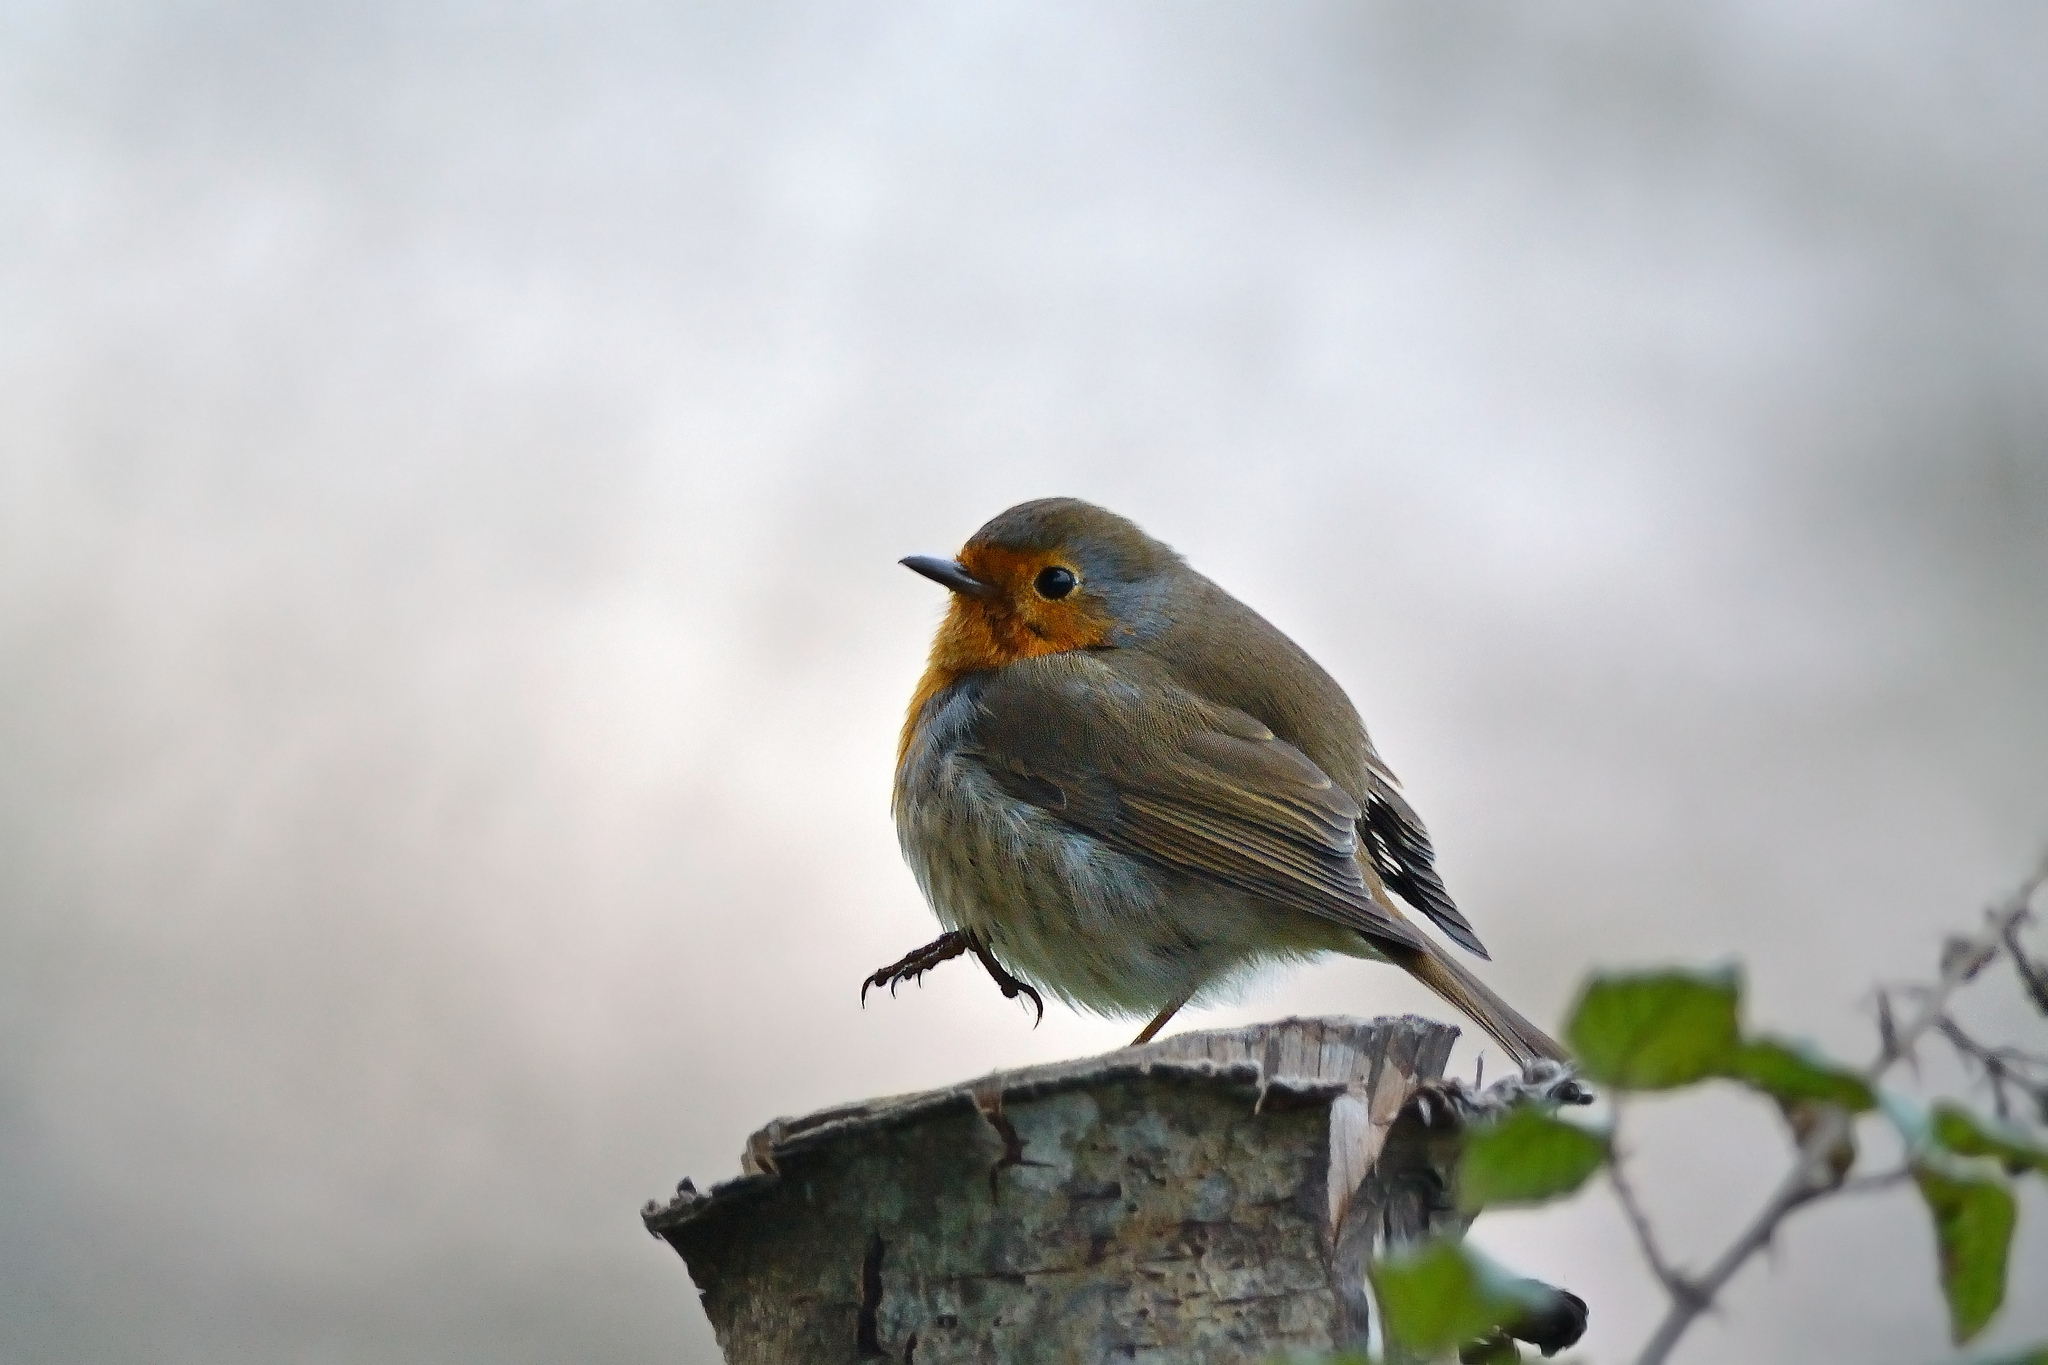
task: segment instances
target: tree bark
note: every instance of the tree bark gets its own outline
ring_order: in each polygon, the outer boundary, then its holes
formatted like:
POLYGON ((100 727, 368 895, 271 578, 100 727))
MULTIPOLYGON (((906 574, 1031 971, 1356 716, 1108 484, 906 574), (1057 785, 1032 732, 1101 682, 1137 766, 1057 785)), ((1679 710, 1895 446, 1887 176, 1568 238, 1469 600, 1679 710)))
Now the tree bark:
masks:
POLYGON ((1462 1226, 1451 1198, 1457 1121, 1476 1097, 1440 1077, 1458 1030, 1422 1018, 1310 1019, 1190 1034, 1089 1059, 1013 1071, 928 1093, 867 1101, 771 1124, 750 1139, 740 1177, 701 1194, 686 1180, 671 1201, 646 1206, 645 1225, 683 1256, 730 1365, 890 1361, 906 1365, 1261 1361, 1280 1352, 1363 1347, 1370 1318, 1366 1263, 1384 1247, 1462 1226))

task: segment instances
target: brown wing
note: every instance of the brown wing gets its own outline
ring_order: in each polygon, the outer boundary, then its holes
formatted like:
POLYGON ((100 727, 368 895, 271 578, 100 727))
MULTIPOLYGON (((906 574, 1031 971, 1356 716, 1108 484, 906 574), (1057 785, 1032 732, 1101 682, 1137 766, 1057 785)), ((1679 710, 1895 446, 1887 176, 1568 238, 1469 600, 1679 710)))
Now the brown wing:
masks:
POLYGON ((1010 794, 1147 860, 1349 926, 1380 944, 1419 948, 1420 937, 1373 900, 1357 860, 1360 807, 1312 762, 1243 712, 1207 705, 1125 656, 1114 666, 1093 655, 1072 652, 1012 665, 989 678, 978 694, 979 714, 964 747, 1010 794))

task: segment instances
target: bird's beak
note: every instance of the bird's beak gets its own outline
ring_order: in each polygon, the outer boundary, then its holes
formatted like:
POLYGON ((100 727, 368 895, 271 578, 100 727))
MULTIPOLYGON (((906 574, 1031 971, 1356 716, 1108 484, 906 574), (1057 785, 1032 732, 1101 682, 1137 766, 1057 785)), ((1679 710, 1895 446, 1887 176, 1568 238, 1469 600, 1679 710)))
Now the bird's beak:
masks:
POLYGON ((995 596, 995 586, 973 578, 958 561, 930 556, 914 556, 900 560, 902 565, 956 592, 967 596, 986 599, 995 596))

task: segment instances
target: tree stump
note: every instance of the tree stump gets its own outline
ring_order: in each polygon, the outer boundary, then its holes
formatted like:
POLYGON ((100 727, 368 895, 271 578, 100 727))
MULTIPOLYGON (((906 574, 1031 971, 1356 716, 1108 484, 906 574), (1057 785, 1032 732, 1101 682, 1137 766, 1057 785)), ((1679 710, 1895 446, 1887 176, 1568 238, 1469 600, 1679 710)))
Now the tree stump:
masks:
POLYGON ((1458 1030, 1419 1017, 1306 1019, 1188 1034, 1102 1056, 1002 1073, 941 1090, 858 1103, 769 1124, 748 1142, 741 1176, 700 1194, 686 1179, 671 1201, 646 1206, 645 1225, 684 1257, 729 1365, 798 1365, 889 1360, 907 1365, 1155 1362, 1159 1365, 1256 1362, 1283 1352, 1363 1348, 1370 1318, 1366 1265, 1383 1248, 1461 1226, 1452 1195, 1456 1126, 1481 1098, 1441 1075, 1458 1030))

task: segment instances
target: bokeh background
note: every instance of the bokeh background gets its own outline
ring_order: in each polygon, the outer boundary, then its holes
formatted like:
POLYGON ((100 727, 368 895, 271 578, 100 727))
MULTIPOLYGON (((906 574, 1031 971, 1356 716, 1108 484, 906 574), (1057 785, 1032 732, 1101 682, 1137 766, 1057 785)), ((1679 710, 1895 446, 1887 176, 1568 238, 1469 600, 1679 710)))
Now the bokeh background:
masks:
MULTIPOLYGON (((1942 937, 2024 873, 2048 830, 2048 10, 2014 5, 909 5, 16 0, 0 22, 0 1357, 19 1362, 713 1362, 717 1353, 679 1261, 638 1226, 642 1200, 733 1173, 744 1136, 771 1116, 1118 1045, 1132 1026, 1052 1010, 1039 1029, 965 965, 860 1010, 859 977, 932 934, 886 813, 895 729, 942 603, 897 557, 948 550, 1013 501, 1073 493, 1127 512, 1286 628, 1347 684, 1436 835, 1447 877, 1494 950, 1493 983, 1553 1024, 1591 966, 1741 960, 1758 1022, 1865 1056, 1872 982, 1927 975, 1942 937)), ((1809 1214, 1687 1345, 1685 1360, 1931 1362, 1947 1353, 1925 1217, 1903 1190, 1809 1214)), ((1679 1260, 1717 1250, 1781 1169, 1775 1116, 1720 1093, 1630 1115, 1644 1185, 1679 1260)), ((1488 1217, 1477 1233, 1500 1256, 1592 1300, 1591 1359, 1625 1360, 1657 1302, 1605 1194, 1560 1212, 1488 1217)), ((1291 972, 1180 1024, 1433 1008, 1392 970, 1346 961, 1291 972)), ((2030 1194, 1999 1342, 2048 1334, 2048 1203, 2030 1194)), ((2003 977, 1971 1003, 1989 1032, 2042 1039, 2003 977)))

